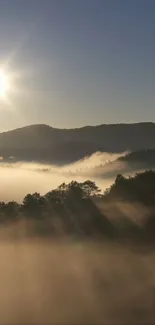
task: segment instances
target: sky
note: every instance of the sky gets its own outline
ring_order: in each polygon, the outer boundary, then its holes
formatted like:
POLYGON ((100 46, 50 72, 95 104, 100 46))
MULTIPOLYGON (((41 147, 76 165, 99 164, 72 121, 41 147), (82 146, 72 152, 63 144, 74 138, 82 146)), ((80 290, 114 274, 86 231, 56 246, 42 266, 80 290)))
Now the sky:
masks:
POLYGON ((8 91, 6 100, 0 98, 0 131, 11 129, 30 124, 46 124, 60 128, 71 128, 89 125, 116 123, 124 122, 155 121, 155 38, 155 0, 149 0, 25 0, 0 0, 0 69, 5 69, 11 81, 12 90, 8 91))

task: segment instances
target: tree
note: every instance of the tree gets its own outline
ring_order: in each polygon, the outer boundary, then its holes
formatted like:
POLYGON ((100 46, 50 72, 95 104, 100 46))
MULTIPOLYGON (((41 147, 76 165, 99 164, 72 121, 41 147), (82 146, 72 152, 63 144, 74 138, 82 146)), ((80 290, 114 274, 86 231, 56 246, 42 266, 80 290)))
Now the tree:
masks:
POLYGON ((40 217, 44 209, 45 209, 46 201, 45 197, 40 196, 40 194, 35 192, 34 194, 27 194, 24 199, 23 202, 23 208, 24 214, 25 212, 27 216, 36 217, 34 218, 40 217))
POLYGON ((0 220, 3 221, 5 220, 5 202, 0 202, 0 220))
POLYGON ((83 183, 80 183, 81 188, 83 192, 84 197, 87 198, 94 196, 98 196, 101 191, 97 185, 96 186, 95 182, 88 180, 83 183))
POLYGON ((63 194, 61 190, 58 189, 60 188, 53 190, 45 194, 45 196, 44 196, 47 201, 52 204, 53 203, 60 203, 63 199, 63 194))
POLYGON ((6 205, 5 203, 5 214, 7 218, 12 219, 12 220, 17 218, 19 213, 19 205, 16 203, 18 202, 12 201, 10 203, 9 201, 6 205))
POLYGON ((57 194, 58 196, 63 198, 64 199, 73 197, 73 196, 80 199, 84 198, 88 198, 94 196, 98 196, 101 191, 95 183, 95 182, 89 180, 80 183, 76 181, 73 181, 68 184, 62 183, 57 189, 58 193, 57 194))

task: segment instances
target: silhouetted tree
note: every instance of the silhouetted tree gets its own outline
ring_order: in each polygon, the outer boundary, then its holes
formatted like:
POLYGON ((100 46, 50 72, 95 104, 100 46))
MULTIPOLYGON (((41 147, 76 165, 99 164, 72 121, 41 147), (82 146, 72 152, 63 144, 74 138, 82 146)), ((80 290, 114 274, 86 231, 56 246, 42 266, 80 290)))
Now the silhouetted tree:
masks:
POLYGON ((7 202, 9 203, 5 204, 5 208, 4 211, 5 209, 5 214, 7 218, 13 220, 17 218, 19 213, 19 205, 14 201, 10 201, 12 202, 7 202))
POLYGON ((20 205, 14 201, 6 203, 4 202, 0 202, 0 221, 1 223, 14 221, 19 219, 21 216, 26 218, 33 219, 33 224, 36 224, 40 233, 62 234, 63 232, 67 234, 86 235, 114 235, 116 230, 117 235, 121 237, 140 238, 143 233, 149 238, 155 239, 155 171, 149 170, 142 173, 138 173, 131 177, 125 177, 120 174, 118 174, 115 181, 110 188, 105 191, 104 195, 99 194, 101 191, 95 183, 89 180, 82 182, 73 181, 67 184, 63 183, 55 189, 42 196, 39 193, 27 194, 23 200, 23 203, 20 205), (131 204, 135 203, 143 204, 149 212, 143 227, 139 227, 132 218, 132 208, 131 211, 131 219, 126 218, 126 213, 122 211, 117 217, 118 219, 112 224, 110 220, 100 210, 96 203, 100 201, 103 205, 108 202, 108 207, 112 203, 120 201, 121 199, 131 204))
POLYGON ((24 199, 23 202, 22 208, 24 213, 28 216, 36 218, 39 218, 42 214, 45 208, 46 204, 46 199, 43 197, 38 193, 33 193, 35 194, 27 194, 24 199))
POLYGON ((5 221, 5 202, 0 202, 0 220, 1 222, 5 221))

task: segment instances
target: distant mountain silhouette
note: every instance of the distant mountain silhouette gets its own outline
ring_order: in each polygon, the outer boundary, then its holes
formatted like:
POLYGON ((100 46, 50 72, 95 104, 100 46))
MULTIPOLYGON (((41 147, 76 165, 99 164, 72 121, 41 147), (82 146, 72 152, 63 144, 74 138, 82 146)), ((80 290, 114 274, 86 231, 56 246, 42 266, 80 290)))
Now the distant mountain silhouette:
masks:
POLYGON ((122 152, 126 150, 133 151, 147 149, 151 149, 155 147, 155 123, 147 122, 146 123, 124 124, 119 124, 91 126, 86 126, 81 128, 69 129, 57 129, 43 124, 37 125, 32 125, 10 131, 4 132, 0 134, 0 156, 3 156, 6 161, 11 157, 17 160, 49 162, 63 164, 75 161, 91 154, 97 151, 106 152, 122 152))
POLYGON ((130 168, 135 169, 142 168, 146 169, 153 168, 155 167, 155 148, 153 149, 148 149, 137 151, 132 152, 128 154, 117 159, 120 161, 127 163, 130 167, 130 168))

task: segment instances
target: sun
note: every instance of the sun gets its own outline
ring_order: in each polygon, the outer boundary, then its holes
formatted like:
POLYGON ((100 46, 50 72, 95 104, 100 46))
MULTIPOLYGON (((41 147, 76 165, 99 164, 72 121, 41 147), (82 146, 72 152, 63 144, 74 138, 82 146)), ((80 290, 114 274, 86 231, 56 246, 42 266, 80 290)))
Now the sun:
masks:
POLYGON ((4 71, 0 69, 0 98, 5 98, 10 87, 9 77, 8 76, 4 71))

